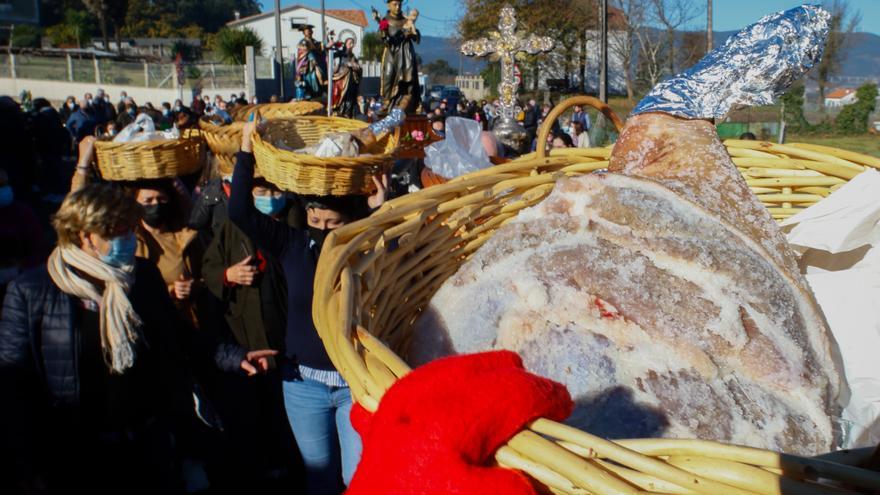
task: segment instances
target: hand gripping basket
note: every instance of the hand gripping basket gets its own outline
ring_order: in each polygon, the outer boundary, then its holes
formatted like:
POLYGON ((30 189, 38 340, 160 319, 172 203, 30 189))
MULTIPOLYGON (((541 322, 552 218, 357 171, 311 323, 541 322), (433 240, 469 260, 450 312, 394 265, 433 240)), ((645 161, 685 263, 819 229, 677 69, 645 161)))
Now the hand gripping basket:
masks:
MULTIPOLYGON (((602 157, 545 156, 540 151, 534 156, 484 170, 390 201, 370 218, 336 229, 326 239, 316 274, 313 313, 315 323, 332 362, 350 385, 354 399, 368 410, 375 411, 386 389, 411 370, 397 353, 405 351, 418 315, 445 280, 500 227, 524 209, 545 199, 560 177, 585 174, 608 166, 602 157)), ((555 494, 711 494, 715 495, 880 493, 880 473, 857 467, 873 458, 871 449, 839 452, 813 459, 708 441, 681 439, 641 439, 612 441, 545 419, 537 419, 496 452, 495 459, 501 465, 523 471, 555 494), (843 486, 829 487, 832 479, 843 486)))
POLYGON ((174 140, 163 140, 129 143, 117 143, 110 141, 96 141, 95 149, 99 170, 103 179, 110 181, 128 181, 185 176, 200 171, 204 162, 204 140, 201 132, 196 129, 181 130, 181 138, 174 140))
POLYGON ((340 157, 324 158, 277 148, 276 144, 280 141, 293 150, 316 144, 329 133, 357 131, 366 128, 367 124, 360 121, 334 117, 303 116, 291 118, 270 120, 262 130, 254 135, 254 151, 257 163, 257 171, 270 182, 287 191, 308 195, 333 195, 366 194, 376 189, 371 178, 375 175, 388 172, 392 166, 398 142, 398 132, 383 136, 365 150, 361 150, 362 155, 355 157, 340 157))

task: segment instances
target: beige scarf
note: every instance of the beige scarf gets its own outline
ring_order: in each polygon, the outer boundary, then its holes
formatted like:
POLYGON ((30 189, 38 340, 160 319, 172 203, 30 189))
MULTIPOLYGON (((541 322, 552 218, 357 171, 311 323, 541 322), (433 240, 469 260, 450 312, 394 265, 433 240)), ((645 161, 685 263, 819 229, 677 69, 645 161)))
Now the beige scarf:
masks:
POLYGON ((79 248, 72 246, 56 248, 49 257, 48 264, 49 275, 60 290, 70 295, 99 303, 101 344, 107 363, 114 372, 121 373, 133 365, 135 356, 135 345, 140 337, 141 320, 132 307, 127 295, 135 281, 133 264, 122 268, 116 268, 88 255, 79 248), (102 282, 104 286, 103 293, 90 281, 79 274, 76 270, 102 282))

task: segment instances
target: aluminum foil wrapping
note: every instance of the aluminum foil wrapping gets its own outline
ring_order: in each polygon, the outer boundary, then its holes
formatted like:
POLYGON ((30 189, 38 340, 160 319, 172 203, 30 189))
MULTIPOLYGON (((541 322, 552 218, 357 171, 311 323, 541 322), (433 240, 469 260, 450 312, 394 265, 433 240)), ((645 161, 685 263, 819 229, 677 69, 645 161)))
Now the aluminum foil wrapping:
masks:
POLYGON ((633 110, 632 115, 650 112, 660 112, 686 118, 711 119, 721 120, 729 111, 738 106, 768 105, 821 59, 829 28, 830 14, 817 6, 805 5, 790 10, 769 15, 730 38, 723 46, 712 51, 690 69, 657 85, 633 110))
POLYGON ((390 110, 387 116, 382 120, 372 124, 369 127, 373 134, 377 136, 384 133, 390 133, 404 122, 406 116, 403 110, 399 108, 395 108, 390 110))

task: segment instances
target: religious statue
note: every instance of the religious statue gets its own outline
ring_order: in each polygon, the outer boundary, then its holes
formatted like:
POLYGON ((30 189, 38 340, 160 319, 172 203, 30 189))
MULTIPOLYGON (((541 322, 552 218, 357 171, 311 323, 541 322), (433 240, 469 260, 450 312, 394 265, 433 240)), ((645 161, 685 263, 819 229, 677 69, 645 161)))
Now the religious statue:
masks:
POLYGON ((326 67, 324 45, 313 38, 314 26, 309 24, 299 25, 299 30, 303 33, 304 37, 297 46, 295 65, 296 99, 300 100, 307 99, 320 99, 326 82, 326 67))
POLYGON ((525 152, 530 144, 526 130, 515 120, 517 88, 519 84, 514 71, 516 55, 522 52, 536 54, 552 50, 554 43, 551 38, 534 36, 526 38, 516 31, 517 21, 514 9, 508 5, 500 10, 499 31, 488 33, 488 37, 466 42, 461 46, 461 53, 468 56, 485 56, 493 54, 500 60, 501 70, 501 81, 498 88, 500 97, 500 115, 494 120, 493 131, 501 142, 519 152, 525 152))
POLYGON ((373 17, 379 24, 379 32, 385 46, 382 61, 381 86, 381 95, 383 99, 383 110, 388 111, 394 108, 400 108, 408 114, 414 113, 420 104, 420 88, 418 74, 418 61, 414 46, 421 41, 420 33, 414 24, 418 16, 418 11, 414 9, 406 16, 401 12, 401 0, 387 0, 388 12, 381 20, 378 12, 373 8, 373 17))
POLYGON ((360 82, 362 75, 362 69, 354 51, 355 42, 354 38, 347 38, 343 47, 335 51, 334 58, 338 64, 333 76, 333 108, 337 115, 353 119, 355 111, 360 82))

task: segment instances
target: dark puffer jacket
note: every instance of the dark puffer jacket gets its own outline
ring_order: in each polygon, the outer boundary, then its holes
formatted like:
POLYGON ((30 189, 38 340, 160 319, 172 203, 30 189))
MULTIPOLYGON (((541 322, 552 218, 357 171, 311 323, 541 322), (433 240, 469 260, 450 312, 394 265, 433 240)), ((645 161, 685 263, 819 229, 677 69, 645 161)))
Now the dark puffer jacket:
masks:
MULTIPOLYGON (((76 406, 79 400, 80 388, 78 364, 81 352, 79 346, 81 335, 75 317, 79 302, 76 298, 62 292, 52 281, 45 266, 30 271, 9 284, 3 307, 3 318, 0 322, 0 367, 34 371, 45 384, 50 402, 53 406, 76 406)), ((147 347, 145 351, 162 363, 167 378, 183 376, 184 356, 189 355, 196 359, 211 359, 223 370, 236 371, 247 352, 236 345, 217 342, 209 333, 191 331, 178 317, 160 274, 155 266, 144 260, 138 259, 135 272, 136 280, 129 296, 132 306, 144 323, 142 330, 147 347)), ((188 384, 175 382, 171 384, 175 389, 188 384)), ((176 390, 168 390, 173 396, 176 390)), ((135 368, 139 364, 136 357, 135 368)))

